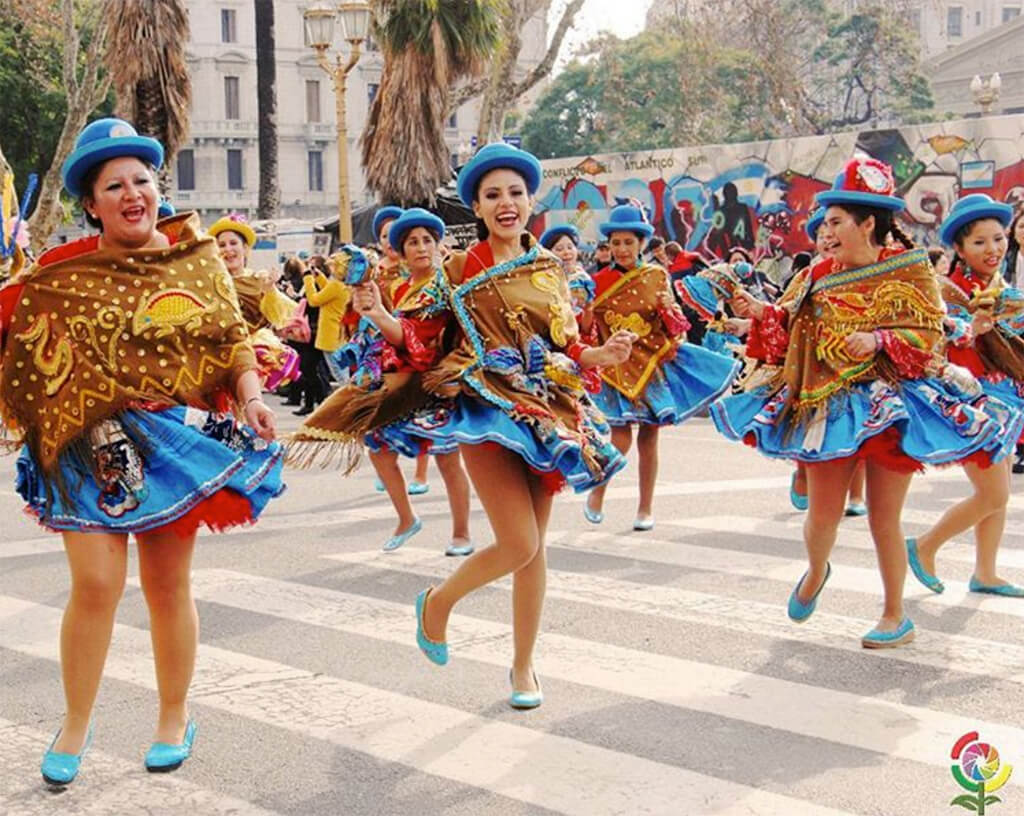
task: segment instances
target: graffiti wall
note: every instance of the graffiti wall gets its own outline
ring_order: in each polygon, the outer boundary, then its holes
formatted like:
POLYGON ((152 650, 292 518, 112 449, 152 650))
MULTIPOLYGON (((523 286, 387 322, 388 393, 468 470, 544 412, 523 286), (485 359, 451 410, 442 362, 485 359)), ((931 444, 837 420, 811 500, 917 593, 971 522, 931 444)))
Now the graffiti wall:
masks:
POLYGON ((900 195, 908 202, 903 225, 921 246, 936 243, 936 229, 958 197, 977 191, 1015 205, 1024 204, 1024 114, 803 138, 547 160, 542 162, 544 175, 531 228, 537 235, 549 226, 571 222, 579 228, 588 249, 599 239, 598 227, 612 206, 632 200, 641 202, 659 235, 705 256, 721 256, 737 244, 754 252, 757 258, 790 254, 811 248, 804 229, 816 193, 829 187, 845 161, 856 153, 867 154, 892 164, 900 195))

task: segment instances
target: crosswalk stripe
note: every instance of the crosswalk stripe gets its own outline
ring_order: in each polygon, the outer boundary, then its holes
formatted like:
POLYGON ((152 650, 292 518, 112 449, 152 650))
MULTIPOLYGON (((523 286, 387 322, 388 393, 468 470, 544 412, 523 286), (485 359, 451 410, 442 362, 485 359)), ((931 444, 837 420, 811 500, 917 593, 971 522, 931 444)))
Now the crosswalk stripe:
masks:
MULTIPOLYGON (((944 749, 967 730, 981 729, 1009 755, 1024 755, 1024 730, 902 704, 797 683, 718 666, 545 632, 540 639, 543 675, 672 706, 681 707, 874 752, 878 745, 887 745, 892 756, 943 768, 949 763, 944 749)), ((410 606, 346 593, 223 570, 201 570, 195 576, 194 587, 197 597, 228 606, 415 647, 410 606)), ((506 667, 512 651, 510 625, 456 615, 451 618, 449 639, 454 655, 506 667)), ((373 567, 401 570, 402 551, 398 559, 382 556, 373 567)))
MULTIPOLYGON (((673 586, 662 586, 619 580, 595 574, 556 570, 548 566, 547 596, 551 598, 647 615, 663 620, 674 620, 778 639, 813 643, 854 653, 872 662, 880 657, 986 677, 996 677, 1024 685, 1024 646, 954 634, 950 635, 932 631, 922 633, 911 648, 900 650, 898 654, 865 655, 859 638, 874 625, 874 621, 819 611, 798 628, 787 619, 783 605, 788 596, 781 596, 779 605, 686 590, 673 586)), ((450 565, 442 562, 437 553, 425 549, 406 547, 385 556, 375 552, 328 555, 328 559, 369 569, 388 569, 430 576, 441 581, 450 571, 450 565)), ((492 586, 511 589, 511 580, 503 579, 492 586)), ((207 594, 207 600, 220 602, 211 590, 207 594)))
POLYGON ((137 761, 131 762, 103 751, 94 744, 84 759, 78 780, 60 795, 59 805, 55 804, 54 794, 45 787, 40 777, 39 766, 44 750, 53 737, 30 727, 0 718, 0 744, 3 748, 4 790, 0 797, 0 809, 10 816, 51 816, 56 812, 103 816, 118 813, 191 813, 203 816, 274 816, 275 812, 264 809, 252 803, 206 789, 192 783, 182 774, 150 774, 144 770, 141 753, 137 761))
MULTIPOLYGON (((434 775, 552 810, 582 816, 636 812, 640 796, 643 808, 653 813, 713 813, 736 816, 784 816, 797 812, 811 816, 839 816, 844 812, 530 728, 487 719, 465 711, 212 646, 200 645, 192 699, 198 703, 434 775)), ((55 661, 60 610, 0 595, 0 647, 55 661)), ((105 675, 146 688, 154 688, 148 631, 117 624, 105 675)), ((416 655, 417 665, 425 672, 430 668, 416 655)), ((406 629, 411 620, 411 608, 405 608, 406 629)))

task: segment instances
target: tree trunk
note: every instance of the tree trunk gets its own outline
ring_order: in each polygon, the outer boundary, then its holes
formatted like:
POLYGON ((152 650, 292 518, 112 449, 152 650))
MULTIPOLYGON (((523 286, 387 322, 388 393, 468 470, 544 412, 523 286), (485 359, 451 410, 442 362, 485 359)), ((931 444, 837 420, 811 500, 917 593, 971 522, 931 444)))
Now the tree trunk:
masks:
POLYGON ((280 205, 280 190, 278 176, 278 151, 274 6, 273 0, 254 0, 257 62, 258 136, 259 172, 260 176, 257 214, 260 219, 271 219, 278 217, 280 205))

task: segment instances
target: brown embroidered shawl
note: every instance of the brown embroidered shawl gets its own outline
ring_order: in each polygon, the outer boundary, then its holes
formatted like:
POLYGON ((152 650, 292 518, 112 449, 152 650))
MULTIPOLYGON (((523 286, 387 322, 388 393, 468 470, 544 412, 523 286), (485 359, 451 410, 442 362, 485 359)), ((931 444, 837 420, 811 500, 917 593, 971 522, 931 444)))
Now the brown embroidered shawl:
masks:
POLYGON ((1024 328, 1024 295, 1018 290, 1006 286, 1002 278, 996 274, 988 289, 976 291, 973 295, 967 293, 948 278, 941 280, 942 294, 946 302, 964 308, 972 317, 979 311, 988 311, 995 323, 993 330, 976 337, 974 343, 975 349, 988 369, 999 371, 1018 381, 1024 381, 1024 338, 1020 333, 1024 328))

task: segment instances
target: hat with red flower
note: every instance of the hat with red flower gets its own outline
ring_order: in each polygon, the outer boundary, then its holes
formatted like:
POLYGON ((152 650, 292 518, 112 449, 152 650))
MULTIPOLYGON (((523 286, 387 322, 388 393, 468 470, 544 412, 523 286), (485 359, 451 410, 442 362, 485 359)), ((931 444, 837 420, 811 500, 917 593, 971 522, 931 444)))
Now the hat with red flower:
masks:
POLYGON ((847 162, 843 169, 836 177, 833 187, 829 190, 818 193, 815 197, 816 203, 825 208, 834 205, 856 205, 874 207, 898 212, 905 208, 905 202, 894 194, 895 188, 891 166, 877 159, 864 157, 854 157, 847 162))

